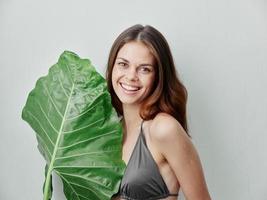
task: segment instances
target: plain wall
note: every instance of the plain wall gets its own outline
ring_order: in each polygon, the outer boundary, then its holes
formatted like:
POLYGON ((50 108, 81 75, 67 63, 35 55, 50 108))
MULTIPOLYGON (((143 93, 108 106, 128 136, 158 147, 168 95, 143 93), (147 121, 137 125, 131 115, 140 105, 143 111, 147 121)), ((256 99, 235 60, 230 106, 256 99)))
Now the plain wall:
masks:
MULTIPOLYGON (((267 200, 267 89, 267 8, 266 1, 260 0, 211 0, 157 1, 153 0, 141 1, 122 1, 117 0, 109 1, 74 1, 0 0, 0 76, 1 80, 0 117, 1 128, 0 139, 0 200, 35 200, 42 199, 42 187, 44 179, 44 170, 45 162, 37 148, 37 142, 34 132, 26 122, 21 119, 21 111, 26 102, 28 94, 33 88, 37 79, 47 74, 49 67, 56 63, 61 53, 65 50, 71 50, 83 58, 90 58, 99 72, 104 75, 108 53, 113 42, 120 32, 137 23, 152 25, 164 34, 170 45, 178 72, 188 90, 189 95, 187 107, 190 133, 200 156, 209 190, 213 200, 267 200)), ((64 200, 61 182, 58 178, 54 177, 54 194, 53 199, 64 200)))

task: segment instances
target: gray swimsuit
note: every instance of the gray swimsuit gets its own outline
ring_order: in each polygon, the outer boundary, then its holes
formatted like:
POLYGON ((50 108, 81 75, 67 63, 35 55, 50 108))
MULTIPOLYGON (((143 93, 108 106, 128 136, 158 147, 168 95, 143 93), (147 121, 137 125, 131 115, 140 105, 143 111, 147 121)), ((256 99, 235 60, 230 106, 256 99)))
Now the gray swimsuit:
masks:
POLYGON ((145 138, 142 127, 143 122, 142 120, 141 126, 141 130, 128 163, 123 177, 120 186, 118 194, 121 198, 129 200, 156 200, 168 197, 169 196, 178 196, 178 194, 170 194, 170 193, 160 173, 157 165, 151 154, 151 153, 147 147, 145 138))

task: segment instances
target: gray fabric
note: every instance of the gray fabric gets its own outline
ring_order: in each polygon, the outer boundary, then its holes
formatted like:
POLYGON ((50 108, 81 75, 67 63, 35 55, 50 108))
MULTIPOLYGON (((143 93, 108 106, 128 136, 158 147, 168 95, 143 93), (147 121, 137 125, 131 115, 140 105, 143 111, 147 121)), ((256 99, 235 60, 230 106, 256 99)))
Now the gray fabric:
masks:
POLYGON ((142 126, 144 122, 142 120, 141 126, 141 130, 134 148, 125 170, 125 173, 121 182, 119 193, 120 197, 129 200, 154 200, 164 198, 170 196, 178 196, 178 194, 170 194, 168 189, 159 171, 158 167, 149 150, 147 147, 144 134, 143 135, 143 130, 142 126))

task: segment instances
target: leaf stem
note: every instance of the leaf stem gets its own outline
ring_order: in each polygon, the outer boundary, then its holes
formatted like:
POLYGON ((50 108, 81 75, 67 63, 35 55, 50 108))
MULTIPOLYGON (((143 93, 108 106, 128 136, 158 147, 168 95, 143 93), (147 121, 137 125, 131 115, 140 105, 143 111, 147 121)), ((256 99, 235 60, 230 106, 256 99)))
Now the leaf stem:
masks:
POLYGON ((50 172, 48 171, 46 175, 45 185, 44 194, 43 200, 49 200, 50 196, 49 198, 49 191, 48 191, 50 187, 51 183, 51 170, 50 172))

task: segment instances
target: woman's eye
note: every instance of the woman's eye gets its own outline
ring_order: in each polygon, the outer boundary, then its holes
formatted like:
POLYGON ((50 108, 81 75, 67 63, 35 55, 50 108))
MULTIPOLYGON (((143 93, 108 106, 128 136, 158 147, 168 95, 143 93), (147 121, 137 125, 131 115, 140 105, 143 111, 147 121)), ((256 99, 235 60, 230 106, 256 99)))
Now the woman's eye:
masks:
POLYGON ((121 62, 117 63, 121 66, 126 66, 126 63, 121 62))
POLYGON ((143 67, 142 70, 146 72, 150 72, 151 70, 149 68, 143 67))

